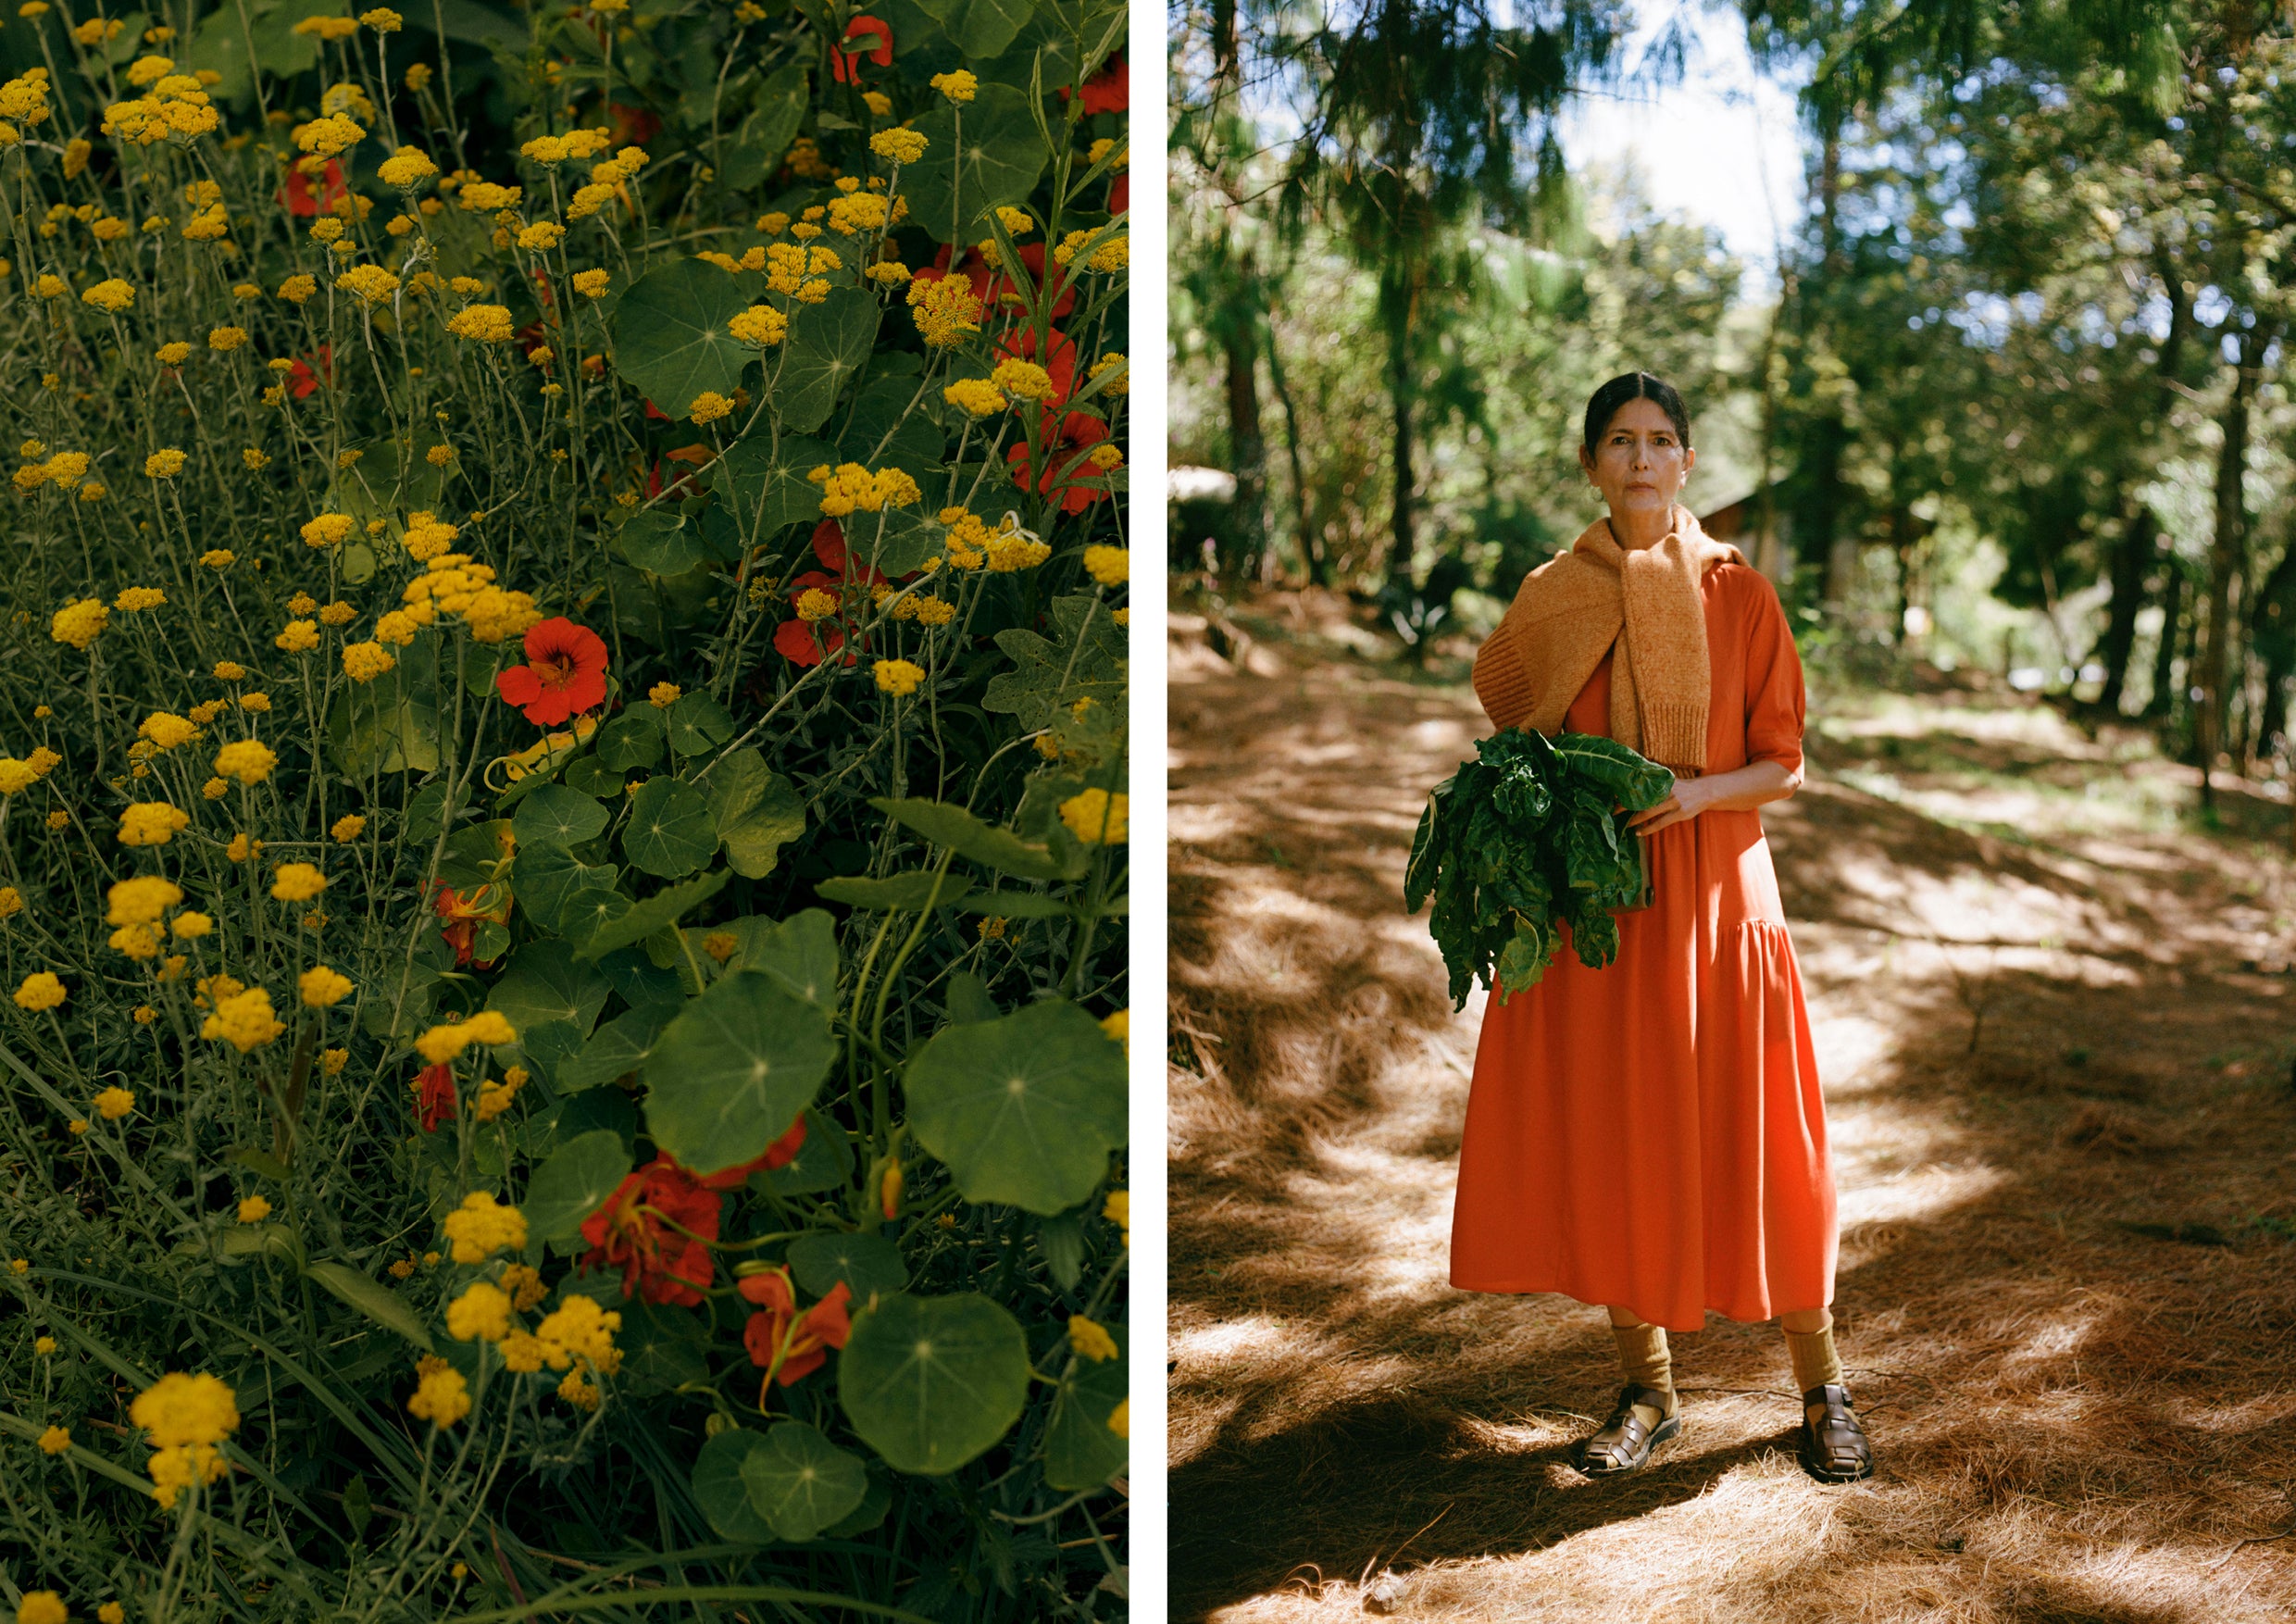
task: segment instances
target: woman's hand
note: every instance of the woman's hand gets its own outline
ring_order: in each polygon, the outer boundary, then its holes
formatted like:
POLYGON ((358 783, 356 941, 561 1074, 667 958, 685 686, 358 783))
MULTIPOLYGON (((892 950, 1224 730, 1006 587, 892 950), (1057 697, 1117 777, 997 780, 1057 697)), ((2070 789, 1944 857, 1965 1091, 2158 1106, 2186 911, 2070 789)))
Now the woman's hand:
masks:
POLYGON ((1672 793, 1661 803, 1643 811, 1630 815, 1626 820, 1628 828, 1644 835, 1695 818, 1707 809, 1716 798, 1713 787, 1717 781, 1710 778, 1684 778, 1677 776, 1672 793))
POLYGON ((1790 796, 1802 785, 1802 775, 1766 758, 1729 772, 1691 778, 1676 777, 1673 791, 1663 803, 1626 818, 1627 828, 1646 835, 1713 810, 1750 810, 1790 796))

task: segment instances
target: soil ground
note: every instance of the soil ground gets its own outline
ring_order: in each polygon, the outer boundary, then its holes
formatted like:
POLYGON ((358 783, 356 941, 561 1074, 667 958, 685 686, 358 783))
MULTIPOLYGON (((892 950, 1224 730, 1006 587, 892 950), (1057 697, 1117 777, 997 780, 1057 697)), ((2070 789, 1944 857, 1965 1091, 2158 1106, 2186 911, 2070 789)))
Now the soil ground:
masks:
POLYGON ((1446 1285, 1450 1197, 1481 1002, 1454 1016, 1425 918, 1402 912, 1404 859, 1424 798, 1486 729, 1455 661, 1420 674, 1384 656, 1334 600, 1283 596, 1215 628, 1178 615, 1171 666, 1171 1575, 1174 1618, 1243 1619, 1908 1620, 2215 1624, 2296 1618, 2296 905, 2284 806, 2233 787, 2215 831, 2191 817, 2195 778, 2130 731, 2089 737, 2046 706, 2003 693, 1814 689, 1806 788, 1765 814, 1814 1014, 1841 1193, 1840 1344, 1881 1465, 1870 1483, 1822 1488, 1794 1465, 1795 1405, 1778 1329, 1721 1320, 1673 1341, 1687 1430, 1633 1479, 1591 1483, 1569 1464, 1619 1382, 1603 1313, 1564 1298, 1476 1296, 1446 1285))

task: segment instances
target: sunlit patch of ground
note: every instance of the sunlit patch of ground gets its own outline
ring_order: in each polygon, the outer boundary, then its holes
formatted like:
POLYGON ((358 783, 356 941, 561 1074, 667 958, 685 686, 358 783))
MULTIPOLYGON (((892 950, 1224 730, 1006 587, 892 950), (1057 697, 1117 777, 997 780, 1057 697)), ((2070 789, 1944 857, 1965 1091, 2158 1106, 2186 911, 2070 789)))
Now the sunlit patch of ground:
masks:
POLYGON ((1720 1321, 1675 1341, 1687 1429, 1652 1469, 1620 1484, 1591 1484, 1568 1462, 1619 1380, 1601 1313, 1554 1296, 1501 1300, 1445 1286, 1451 1193, 1480 994, 1454 1017, 1425 921, 1401 913, 1401 869, 1426 791, 1470 751, 1482 721, 1454 671, 1429 676, 1374 662, 1330 601, 1280 599, 1215 650, 1183 631, 1172 669, 1172 1579, 1176 1617, 1255 1619, 1908 1620, 2213 1624, 2296 1618, 2296 1136, 2287 965, 2296 940, 2283 808, 2233 790, 2227 836, 2195 832, 2190 770, 2158 760, 2133 732, 2090 740, 2040 706, 1967 695, 1816 694, 1808 790, 1767 817, 1827 1077, 1844 1235, 1837 1314, 1852 1382, 1881 1452, 1881 1476, 1849 1489, 1810 1483, 1791 1458, 1794 1403, 1778 1330, 1720 1321))

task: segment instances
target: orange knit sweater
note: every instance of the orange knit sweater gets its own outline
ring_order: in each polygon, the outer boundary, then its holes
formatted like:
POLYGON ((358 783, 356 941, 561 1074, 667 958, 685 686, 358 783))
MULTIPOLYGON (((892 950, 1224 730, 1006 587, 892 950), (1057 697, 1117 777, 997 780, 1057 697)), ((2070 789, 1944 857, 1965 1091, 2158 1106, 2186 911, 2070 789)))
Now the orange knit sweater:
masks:
POLYGON ((1569 551, 1529 572, 1499 626, 1478 651, 1472 684, 1496 729, 1520 725, 1551 734, 1559 731, 1568 707, 1606 656, 1612 656, 1611 736, 1687 777, 1703 770, 1711 671, 1699 587, 1706 569, 1722 561, 1746 562, 1738 549, 1705 536, 1689 509, 1676 505, 1670 532, 1653 546, 1628 552, 1616 544, 1605 518, 1588 527, 1569 551))

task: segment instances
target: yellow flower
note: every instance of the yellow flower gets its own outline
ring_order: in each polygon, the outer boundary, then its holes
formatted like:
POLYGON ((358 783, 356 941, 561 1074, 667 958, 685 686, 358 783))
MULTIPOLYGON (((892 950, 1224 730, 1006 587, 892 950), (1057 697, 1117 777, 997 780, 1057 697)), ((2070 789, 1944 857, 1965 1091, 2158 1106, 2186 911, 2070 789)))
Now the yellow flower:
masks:
POLYGON ((967 277, 944 276, 912 282, 906 298, 913 310, 913 319, 929 347, 950 348, 979 332, 981 306, 967 277))
POLYGON ((290 621, 285 629, 274 638, 274 645, 287 652, 306 652, 318 646, 320 639, 316 622, 310 619, 297 619, 290 621))
POLYGON ((163 366, 180 368, 191 356, 191 345, 186 343, 177 341, 161 345, 155 353, 155 358, 163 366))
POLYGON ((96 1616, 100 1624, 125 1624, 125 1610, 121 1604, 111 1600, 99 1605, 96 1616))
POLYGON ((384 184, 403 191, 409 190, 437 174, 436 165, 427 154, 416 148, 402 146, 378 167, 376 175, 384 184))
POLYGON ((1120 1438, 1129 1440, 1129 1397, 1111 1412, 1106 1423, 1108 1430, 1120 1438))
POLYGON ((81 296, 83 303, 116 315, 123 312, 133 306, 135 295, 133 288, 122 280, 112 278, 98 282, 84 291, 81 296))
POLYGON ((167 802, 131 804, 120 814, 118 839, 121 844, 132 846, 165 844, 190 822, 189 814, 167 802))
MULTIPOLYGON (((44 1590, 25 1593, 16 1611, 17 1624, 67 1624, 69 1613, 57 1592, 44 1590)), ((38 0, 33 0, 44 13, 48 7, 38 0)))
POLYGON ((928 146, 927 138, 920 132, 904 127, 879 131, 870 137, 869 149, 879 156, 890 159, 898 164, 913 164, 921 158, 928 146))
POLYGON ((237 1220, 243 1224, 252 1224, 259 1222, 269 1216, 272 1209, 270 1203, 263 1195, 256 1194, 247 1197, 239 1202, 237 1208, 237 1220))
POLYGON ((147 1433, 150 1443, 160 1448, 211 1446, 220 1443, 236 1429, 240 1422, 233 1388, 214 1375, 169 1373, 163 1376, 135 1399, 130 1407, 131 1421, 147 1433))
POLYGON ((319 965, 303 972, 298 982, 301 1000, 306 1006, 313 1008, 328 1008, 349 994, 353 989, 352 981, 327 966, 319 965))
POLYGON ((1129 1205, 1128 1191, 1115 1191, 1107 1196, 1104 1205, 1102 1217, 1118 1225, 1125 1245, 1129 1247, 1129 1205))
POLYGON ((1094 543, 1085 547, 1082 559, 1087 573, 1101 585, 1112 587, 1123 584, 1129 580, 1129 549, 1094 543))
POLYGON ((193 940, 206 937, 213 932, 214 921, 210 915, 194 910, 189 910, 178 915, 172 925, 173 933, 180 939, 193 940))
POLYGON ((729 397, 712 391, 704 391, 695 396, 692 404, 690 415, 692 421, 697 425, 705 425, 730 416, 734 408, 733 403, 729 397))
POLYGON ((355 528, 356 522, 348 515, 330 512, 321 514, 301 525, 299 533, 306 544, 315 548, 333 546, 347 539, 355 528))
POLYGON ((331 828, 331 837, 339 843, 350 843, 357 839, 366 827, 366 819, 360 815, 351 814, 338 818, 331 828))
POLYGON ((480 343, 506 343, 514 336, 515 331, 508 307, 499 305, 474 305, 465 308, 447 321, 448 330, 457 336, 480 343))
POLYGON ((286 1031, 285 1025, 275 1018, 268 991, 261 988, 253 988, 218 999, 212 1013, 204 1020, 201 1034, 206 1040, 229 1042, 243 1055, 269 1043, 286 1031))
POLYGON ((576 292, 589 298, 595 299, 602 297, 607 290, 610 282, 610 273, 605 269, 593 269, 576 272, 571 280, 576 292))
POLYGON ((1084 1315, 1072 1315, 1068 1321, 1068 1335, 1071 1347, 1079 1357, 1098 1363, 1118 1356, 1119 1349, 1105 1329, 1084 1315))
POLYGON ((117 925, 157 923, 168 909, 181 904, 184 894, 179 886, 162 876, 139 876, 119 881, 108 887, 106 922, 117 925))
POLYGON ((345 673, 354 682, 368 683, 391 671, 395 664, 394 656, 378 643, 370 641, 346 645, 343 651, 343 663, 345 673))
POLYGON ((168 448, 152 454, 145 459, 144 471, 147 476, 155 479, 171 477, 181 472, 186 464, 186 456, 181 449, 168 448))
POLYGON ((106 1120, 117 1120, 133 1112, 136 1095, 130 1090, 116 1085, 98 1092, 91 1101, 100 1116, 106 1120))
POLYGON ((458 1341, 480 1340, 496 1343, 511 1334, 511 1298, 497 1286, 483 1280, 471 1282, 447 1307, 446 1322, 449 1334, 458 1341))
POLYGON ((326 888, 329 881, 316 866, 306 863, 295 862, 281 865, 276 871, 270 894, 276 899, 293 903, 314 901, 326 888))
POLYGON ((482 1262, 500 1250, 523 1250, 528 1241, 527 1222, 518 1208, 500 1206, 491 1193, 480 1192, 466 1195, 459 1209, 448 1215, 443 1226, 455 1262, 467 1265, 482 1262))
POLYGON ((322 1051, 321 1062, 325 1074, 331 1077, 340 1074, 348 1062, 348 1050, 342 1048, 332 1048, 322 1051))
POLYGON ((531 252, 544 252, 556 246, 565 236, 565 227, 555 222, 543 221, 526 226, 518 232, 515 240, 518 247, 531 252))
POLYGON ((114 607, 124 612, 139 612, 160 606, 167 602, 166 594, 158 589, 144 587, 133 587, 122 591, 115 600, 114 607))
POLYGON ((989 380, 977 379, 961 379, 942 389, 944 400, 976 418, 984 418, 1004 409, 1007 404, 1005 396, 989 380))
POLYGON ((318 288, 315 277, 306 274, 297 274, 285 278, 278 291, 278 297, 293 304, 300 305, 315 295, 318 288))
POLYGON ((0 795, 12 794, 30 788, 39 781, 39 775, 28 762, 10 757, 0 758, 0 795))
POLYGON ((681 697, 682 691, 680 685, 666 681, 658 681, 648 690, 648 702, 654 708, 667 709, 681 697))
POLYGON ((838 597, 815 586, 801 593, 795 602, 794 608, 799 618, 809 623, 818 621, 835 614, 840 606, 838 597))
POLYGON ((880 691, 897 697, 912 693, 924 679, 926 673, 921 668, 905 659, 893 658, 876 660, 873 668, 875 681, 880 691))
POLYGON ((277 766, 277 757, 272 751, 258 741, 250 739, 231 742, 222 746, 214 758, 213 770, 219 777, 235 780, 243 785, 252 786, 265 781, 277 766))
POLYGON ((728 324, 729 334, 738 342, 760 347, 767 347, 780 344, 787 335, 789 320, 783 313, 769 306, 761 305, 752 306, 733 317, 728 324))
POLYGON ((1128 796, 1120 792, 1113 795, 1100 788, 1090 788, 1062 802, 1057 810, 1063 822, 1079 841, 1090 844, 1119 844, 1128 843, 1128 796))
POLYGON ((992 374, 992 383, 1007 394, 1027 400, 1041 402, 1052 399, 1058 392, 1047 370, 1042 367, 1017 356, 1008 356, 998 363, 992 374))
POLYGON ((469 1414, 471 1403, 464 1377, 440 1361, 437 1367, 422 1374, 416 1392, 407 1404, 408 1411, 418 1418, 430 1420, 442 1428, 453 1426, 469 1414))
POLYGON ((379 266, 368 264, 355 267, 337 277, 335 285, 357 297, 365 306, 371 306, 387 302, 401 285, 396 275, 379 266))
POLYGON ((978 93, 979 80, 969 70, 958 69, 933 75, 929 81, 930 88, 942 93, 948 101, 958 104, 969 103, 974 100, 978 93))

